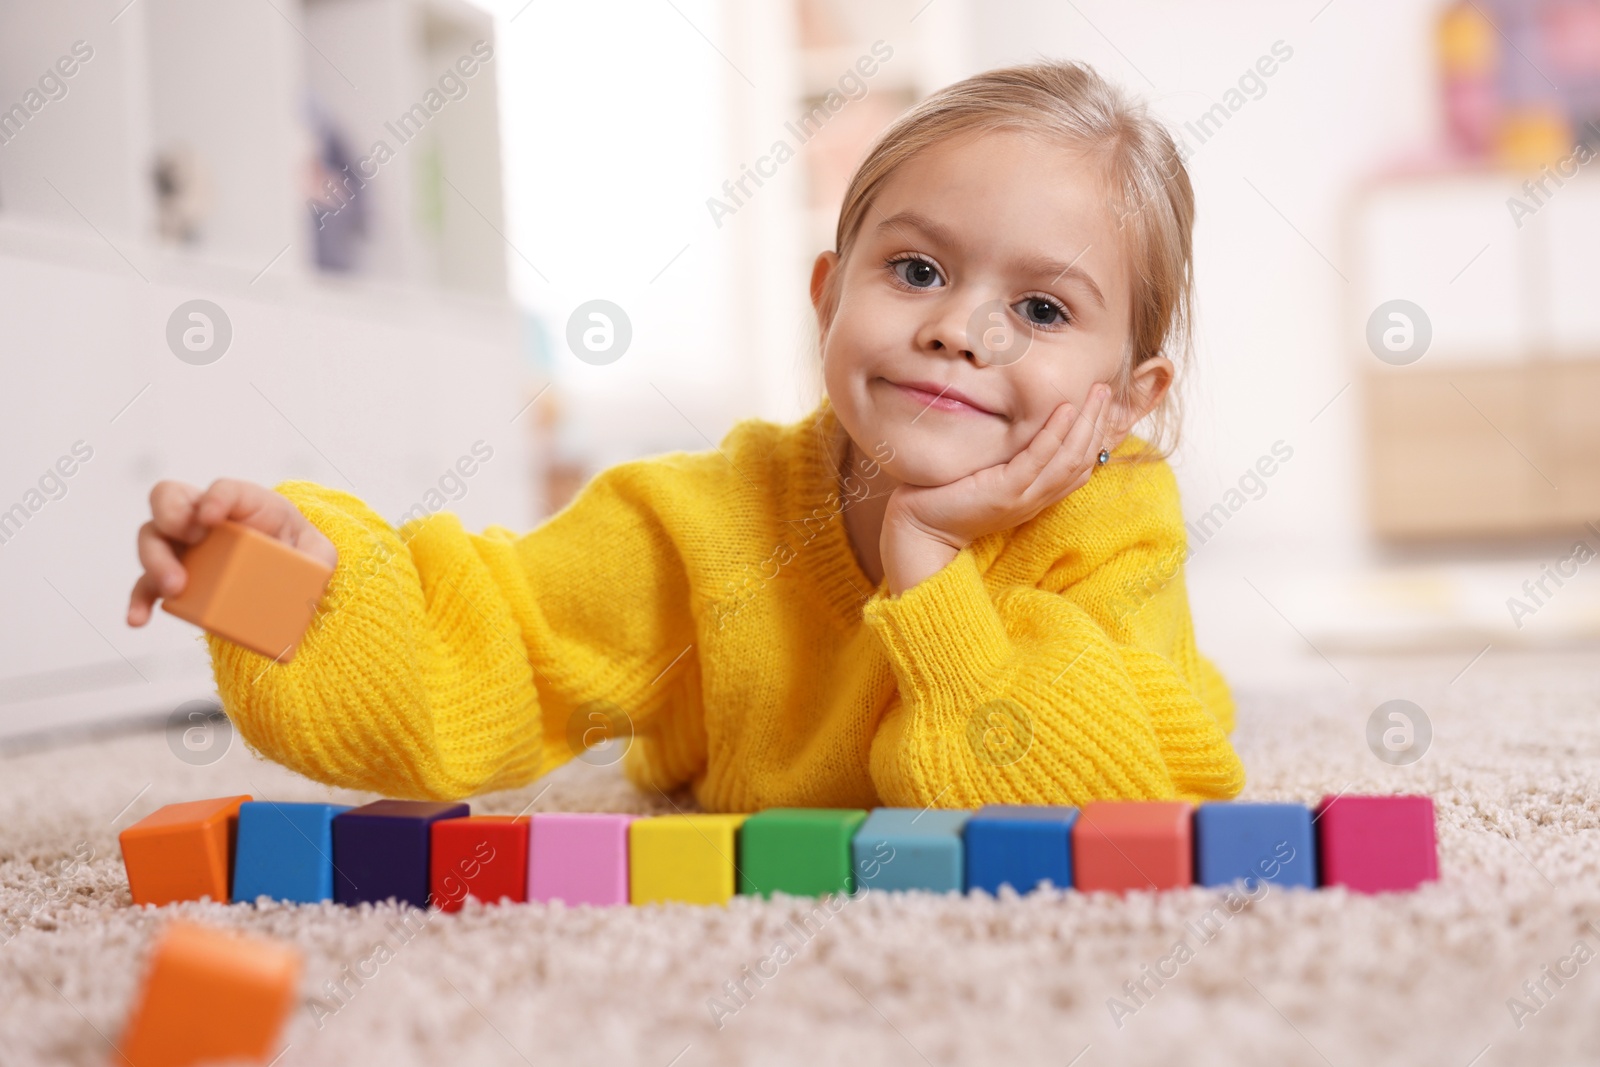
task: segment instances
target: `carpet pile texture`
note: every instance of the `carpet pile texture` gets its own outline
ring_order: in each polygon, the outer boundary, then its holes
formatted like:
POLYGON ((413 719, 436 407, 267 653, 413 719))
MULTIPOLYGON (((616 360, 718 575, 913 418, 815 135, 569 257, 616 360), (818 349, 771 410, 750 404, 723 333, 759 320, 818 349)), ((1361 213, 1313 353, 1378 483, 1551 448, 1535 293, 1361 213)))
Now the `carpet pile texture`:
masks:
MULTIPOLYGON (((1245 799, 1315 800, 1326 793, 1429 793, 1436 801, 1442 880, 1416 893, 1367 897, 1336 890, 1270 891, 1232 912, 1218 890, 1112 896, 1045 889, 1026 896, 871 894, 834 901, 737 899, 728 907, 567 908, 557 905, 479 906, 451 915, 380 907, 184 904, 151 910, 131 906, 115 834, 163 803, 236 793, 277 800, 367 801, 299 779, 250 755, 236 738, 223 757, 199 766, 179 760, 161 731, 98 740, 0 758, 0 1062, 10 1065, 109 1063, 154 935, 176 915, 291 941, 306 958, 300 1002, 284 1032, 280 1065, 597 1063, 662 1067, 757 1063, 1090 1065, 1253 1064, 1559 1065, 1600 1063, 1600 657, 1489 655, 1455 678, 1465 658, 1379 660, 1321 682, 1237 694, 1236 742, 1249 773, 1245 799), (1385 764, 1367 747, 1367 719, 1381 702, 1412 699, 1432 724, 1428 752, 1409 767, 1385 764)), ((611 809, 665 814, 688 800, 636 793, 615 768, 574 763, 527 789, 475 799, 476 813, 611 809)))

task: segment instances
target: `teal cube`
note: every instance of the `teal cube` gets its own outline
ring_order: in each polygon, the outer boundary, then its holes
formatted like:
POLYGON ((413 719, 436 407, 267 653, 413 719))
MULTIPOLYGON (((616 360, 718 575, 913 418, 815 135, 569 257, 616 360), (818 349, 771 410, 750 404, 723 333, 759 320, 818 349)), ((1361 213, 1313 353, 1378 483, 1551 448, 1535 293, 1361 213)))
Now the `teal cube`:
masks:
POLYGON ((963 891, 965 869, 962 830, 972 813, 968 811, 906 808, 874 808, 851 842, 857 885, 868 888, 888 890, 922 889, 936 892, 963 891))
POLYGON ((332 820, 350 807, 342 805, 248 801, 239 806, 232 900, 250 902, 263 895, 288 902, 311 903, 332 900, 334 883, 332 820))

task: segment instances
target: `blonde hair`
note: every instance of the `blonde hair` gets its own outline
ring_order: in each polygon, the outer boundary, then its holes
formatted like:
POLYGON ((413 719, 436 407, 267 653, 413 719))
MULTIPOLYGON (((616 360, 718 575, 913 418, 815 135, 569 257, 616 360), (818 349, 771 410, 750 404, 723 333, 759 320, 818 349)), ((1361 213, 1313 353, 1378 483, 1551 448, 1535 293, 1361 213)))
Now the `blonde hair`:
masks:
MULTIPOLYGON (((958 134, 1011 130, 1046 136, 1096 159, 1120 229, 1128 233, 1125 247, 1131 266, 1130 336, 1116 390, 1127 401, 1134 367, 1163 353, 1180 369, 1192 361, 1193 272, 1191 255, 1195 196, 1180 152, 1169 131, 1140 104, 1083 63, 1044 61, 983 72, 938 90, 901 115, 878 139, 857 169, 846 190, 837 224, 835 252, 843 259, 851 247, 878 192, 897 169, 924 149, 958 134)), ((1167 458, 1176 446, 1180 401, 1171 387, 1150 415, 1149 447, 1132 459, 1167 458)), ((844 272, 835 270, 829 281, 830 289, 844 272)))

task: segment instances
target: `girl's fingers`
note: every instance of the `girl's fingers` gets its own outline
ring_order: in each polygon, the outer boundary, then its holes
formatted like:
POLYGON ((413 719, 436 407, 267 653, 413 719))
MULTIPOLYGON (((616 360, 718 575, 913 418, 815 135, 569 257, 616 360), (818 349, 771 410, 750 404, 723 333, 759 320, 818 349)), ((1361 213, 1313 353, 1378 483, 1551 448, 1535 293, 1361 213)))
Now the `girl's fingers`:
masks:
POLYGON ((278 538, 285 539, 288 517, 278 505, 283 499, 277 494, 255 483, 234 479, 218 479, 198 499, 195 512, 196 520, 207 529, 228 520, 233 520, 278 538))
POLYGON ((1013 483, 1011 490, 1019 495, 1035 482, 1060 451, 1073 428, 1084 421, 1077 410, 1070 403, 1064 402, 1057 406, 1027 446, 1005 465, 1006 481, 1013 483))
POLYGON ((177 595, 185 583, 186 574, 170 541, 160 533, 154 522, 148 522, 139 528, 137 543, 139 561, 152 585, 163 596, 177 595))
POLYGON ((160 594, 155 577, 149 573, 145 573, 136 582, 131 594, 127 616, 127 621, 130 626, 141 626, 150 620, 155 602, 160 594))
POLYGON ((1073 425, 1047 464, 1027 488, 1028 494, 1040 507, 1053 503, 1080 486, 1078 479, 1092 470, 1101 445, 1100 429, 1108 403, 1095 386, 1091 391, 1082 416, 1073 425))
POLYGON ((179 556, 184 547, 200 543, 214 527, 230 519, 292 544, 309 529, 313 535, 302 548, 332 563, 338 558, 330 543, 306 523, 291 503, 280 495, 254 483, 233 479, 219 479, 203 491, 183 483, 169 480, 156 483, 150 494, 151 520, 140 527, 137 539, 137 552, 143 572, 131 591, 127 616, 129 625, 140 626, 149 620, 156 600, 177 595, 186 586, 187 575, 179 556))
POLYGON ((1097 455, 1101 447, 1101 431, 1105 413, 1109 405, 1109 388, 1097 385, 1091 387, 1091 395, 1086 405, 1085 416, 1073 428, 1062 448, 1076 461, 1086 454, 1097 455))
POLYGON ((1097 418, 1093 443, 1093 451, 1097 456, 1102 447, 1109 447, 1102 444, 1105 440, 1107 428, 1113 414, 1113 405, 1109 385, 1097 418))
POLYGON ((136 541, 137 553, 143 572, 132 589, 126 620, 130 626, 141 626, 150 619, 155 601, 161 597, 176 595, 186 583, 186 576, 174 545, 198 543, 207 531, 195 519, 195 504, 200 494, 196 488, 180 482, 168 480, 156 483, 149 497, 152 519, 139 527, 136 541))
POLYGON ((958 531, 971 540, 1000 528, 993 523, 1002 515, 1007 526, 1028 519, 1086 484, 1094 471, 1111 405, 1109 387, 1097 383, 1091 386, 1081 412, 1068 401, 1057 405, 1026 447, 1005 463, 985 468, 946 486, 919 488, 909 496, 905 488, 896 491, 909 514, 919 511, 940 516, 936 521, 916 520, 924 529, 958 531))
POLYGON ((248 484, 234 479, 220 479, 213 482, 200 497, 196 506, 196 518, 209 528, 231 518, 242 519, 236 512, 245 510, 248 484))
POLYGON ((165 537, 187 544, 197 543, 204 536, 205 528, 196 522, 196 504, 201 494, 195 487, 177 481, 165 480, 157 483, 152 489, 149 500, 153 522, 156 532, 165 537))

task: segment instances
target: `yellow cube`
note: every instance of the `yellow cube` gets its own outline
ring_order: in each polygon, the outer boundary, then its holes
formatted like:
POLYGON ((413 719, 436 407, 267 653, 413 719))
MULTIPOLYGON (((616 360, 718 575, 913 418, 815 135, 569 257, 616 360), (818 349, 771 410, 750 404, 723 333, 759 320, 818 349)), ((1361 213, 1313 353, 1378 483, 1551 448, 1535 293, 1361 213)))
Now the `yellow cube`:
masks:
POLYGON ((723 905, 736 891, 737 838, 740 825, 748 816, 744 814, 686 814, 635 819, 629 826, 630 901, 634 905, 665 901, 723 905))

